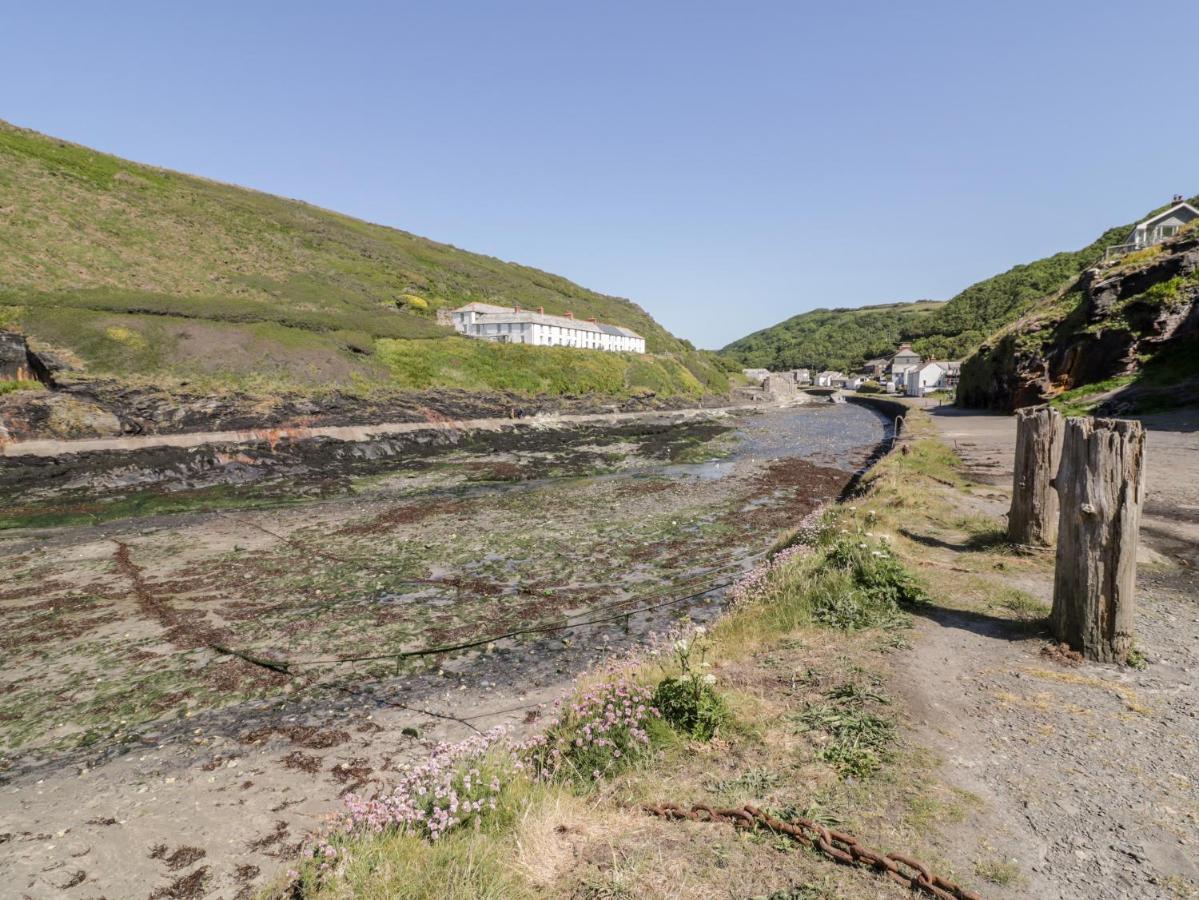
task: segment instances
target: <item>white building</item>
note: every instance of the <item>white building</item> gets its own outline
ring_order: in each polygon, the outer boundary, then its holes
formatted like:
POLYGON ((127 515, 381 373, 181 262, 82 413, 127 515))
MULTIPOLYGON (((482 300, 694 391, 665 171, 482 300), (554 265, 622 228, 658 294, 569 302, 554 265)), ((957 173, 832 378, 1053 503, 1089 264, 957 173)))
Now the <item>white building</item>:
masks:
POLYGON ((1199 218, 1199 210, 1186 202, 1177 202, 1168 209, 1136 225, 1128 240, 1138 249, 1154 245, 1176 235, 1183 226, 1199 218))
POLYGON ((825 387, 841 386, 845 382, 845 377, 844 373, 833 370, 827 370, 817 373, 815 381, 816 386, 825 387))
POLYGON ((578 320, 569 312, 562 316, 546 314, 541 306, 535 311, 475 302, 449 312, 449 323, 459 332, 469 337, 503 343, 531 344, 537 346, 560 346, 618 352, 645 353, 645 340, 641 335, 620 326, 598 323, 597 319, 578 320))
POLYGON ((946 368, 943 364, 933 361, 929 361, 919 366, 908 369, 905 375, 905 392, 908 396, 921 397, 928 391, 945 386, 946 368))
POLYGON ((1174 236, 1185 226, 1199 218, 1199 210, 1179 196, 1175 196, 1170 207, 1159 213, 1137 224, 1122 244, 1109 247, 1105 252, 1105 260, 1130 252, 1153 246, 1174 236))

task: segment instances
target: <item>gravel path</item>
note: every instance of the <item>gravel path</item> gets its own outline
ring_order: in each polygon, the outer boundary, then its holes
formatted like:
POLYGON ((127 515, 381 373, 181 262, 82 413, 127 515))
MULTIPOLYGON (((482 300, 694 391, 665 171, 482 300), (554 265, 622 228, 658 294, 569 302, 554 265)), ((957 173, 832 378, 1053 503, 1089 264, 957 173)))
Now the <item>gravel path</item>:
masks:
MULTIPOLYGON (((1199 896, 1199 587, 1199 415, 1191 413, 1147 418, 1148 489, 1140 555, 1137 642, 1151 664, 1143 671, 1088 664, 1064 668, 1041 655, 1046 637, 984 612, 939 609, 920 622, 917 652, 908 655, 910 694, 918 725, 945 760, 950 781, 984 799, 983 821, 994 830, 986 839, 998 856, 1013 861, 1021 873, 1011 885, 988 887, 987 897, 1086 898, 1174 898, 1199 896)), ((965 512, 1001 517, 1006 511, 1015 435, 1014 418, 930 409, 942 437, 957 449, 975 479, 997 487, 987 497, 974 493, 965 512)), ((999 576, 1047 604, 1051 599, 1051 570, 1047 564, 1033 576, 999 576)))

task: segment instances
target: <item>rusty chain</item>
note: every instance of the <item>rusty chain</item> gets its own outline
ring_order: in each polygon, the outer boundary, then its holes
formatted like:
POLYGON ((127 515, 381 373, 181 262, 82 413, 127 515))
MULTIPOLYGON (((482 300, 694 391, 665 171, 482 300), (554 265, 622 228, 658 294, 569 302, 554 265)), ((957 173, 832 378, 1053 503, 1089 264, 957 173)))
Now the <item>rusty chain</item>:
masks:
POLYGON ((847 865, 863 865, 880 872, 906 888, 921 891, 940 900, 982 900, 979 895, 933 873, 919 861, 898 853, 882 854, 863 846, 852 836, 801 817, 792 822, 784 822, 749 804, 731 808, 715 808, 707 804, 695 804, 688 810, 672 802, 643 806, 645 812, 667 819, 715 822, 730 822, 737 828, 751 829, 760 824, 773 832, 787 835, 802 845, 813 847, 834 861, 847 865))

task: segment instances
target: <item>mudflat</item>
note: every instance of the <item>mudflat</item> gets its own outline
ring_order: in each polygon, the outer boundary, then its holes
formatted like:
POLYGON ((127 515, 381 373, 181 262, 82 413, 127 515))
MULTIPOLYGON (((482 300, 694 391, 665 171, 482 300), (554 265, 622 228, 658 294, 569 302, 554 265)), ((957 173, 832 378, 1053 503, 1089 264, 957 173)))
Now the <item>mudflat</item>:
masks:
POLYGON ((0 533, 5 663, 0 678, 0 872, 16 892, 34 897, 251 895, 346 792, 376 791, 403 763, 426 755, 434 744, 502 724, 529 730, 579 672, 683 620, 706 621, 722 608, 721 587, 750 564, 807 511, 839 495, 886 434, 883 418, 866 409, 841 405, 782 409, 669 424, 600 425, 458 438, 417 448, 380 442, 324 443, 312 454, 295 448, 170 458, 109 457, 48 463, 58 477, 10 478, 0 511, 10 527, 0 533))

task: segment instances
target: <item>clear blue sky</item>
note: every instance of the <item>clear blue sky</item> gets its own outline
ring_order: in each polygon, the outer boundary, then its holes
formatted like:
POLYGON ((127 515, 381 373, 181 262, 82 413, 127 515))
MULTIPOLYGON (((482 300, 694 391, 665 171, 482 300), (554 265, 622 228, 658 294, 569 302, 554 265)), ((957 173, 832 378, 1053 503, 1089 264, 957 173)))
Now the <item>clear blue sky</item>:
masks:
POLYGON ((294 2, 106 3, 8 3, 0 27, 0 118, 131 158, 293 197, 567 276, 589 287, 633 298, 679 335, 712 348, 808 308, 949 296, 974 280, 1061 249, 1073 248, 1179 193, 1199 193, 1199 108, 1194 83, 1199 4, 1193 0, 1130 2, 632 2, 294 2))

